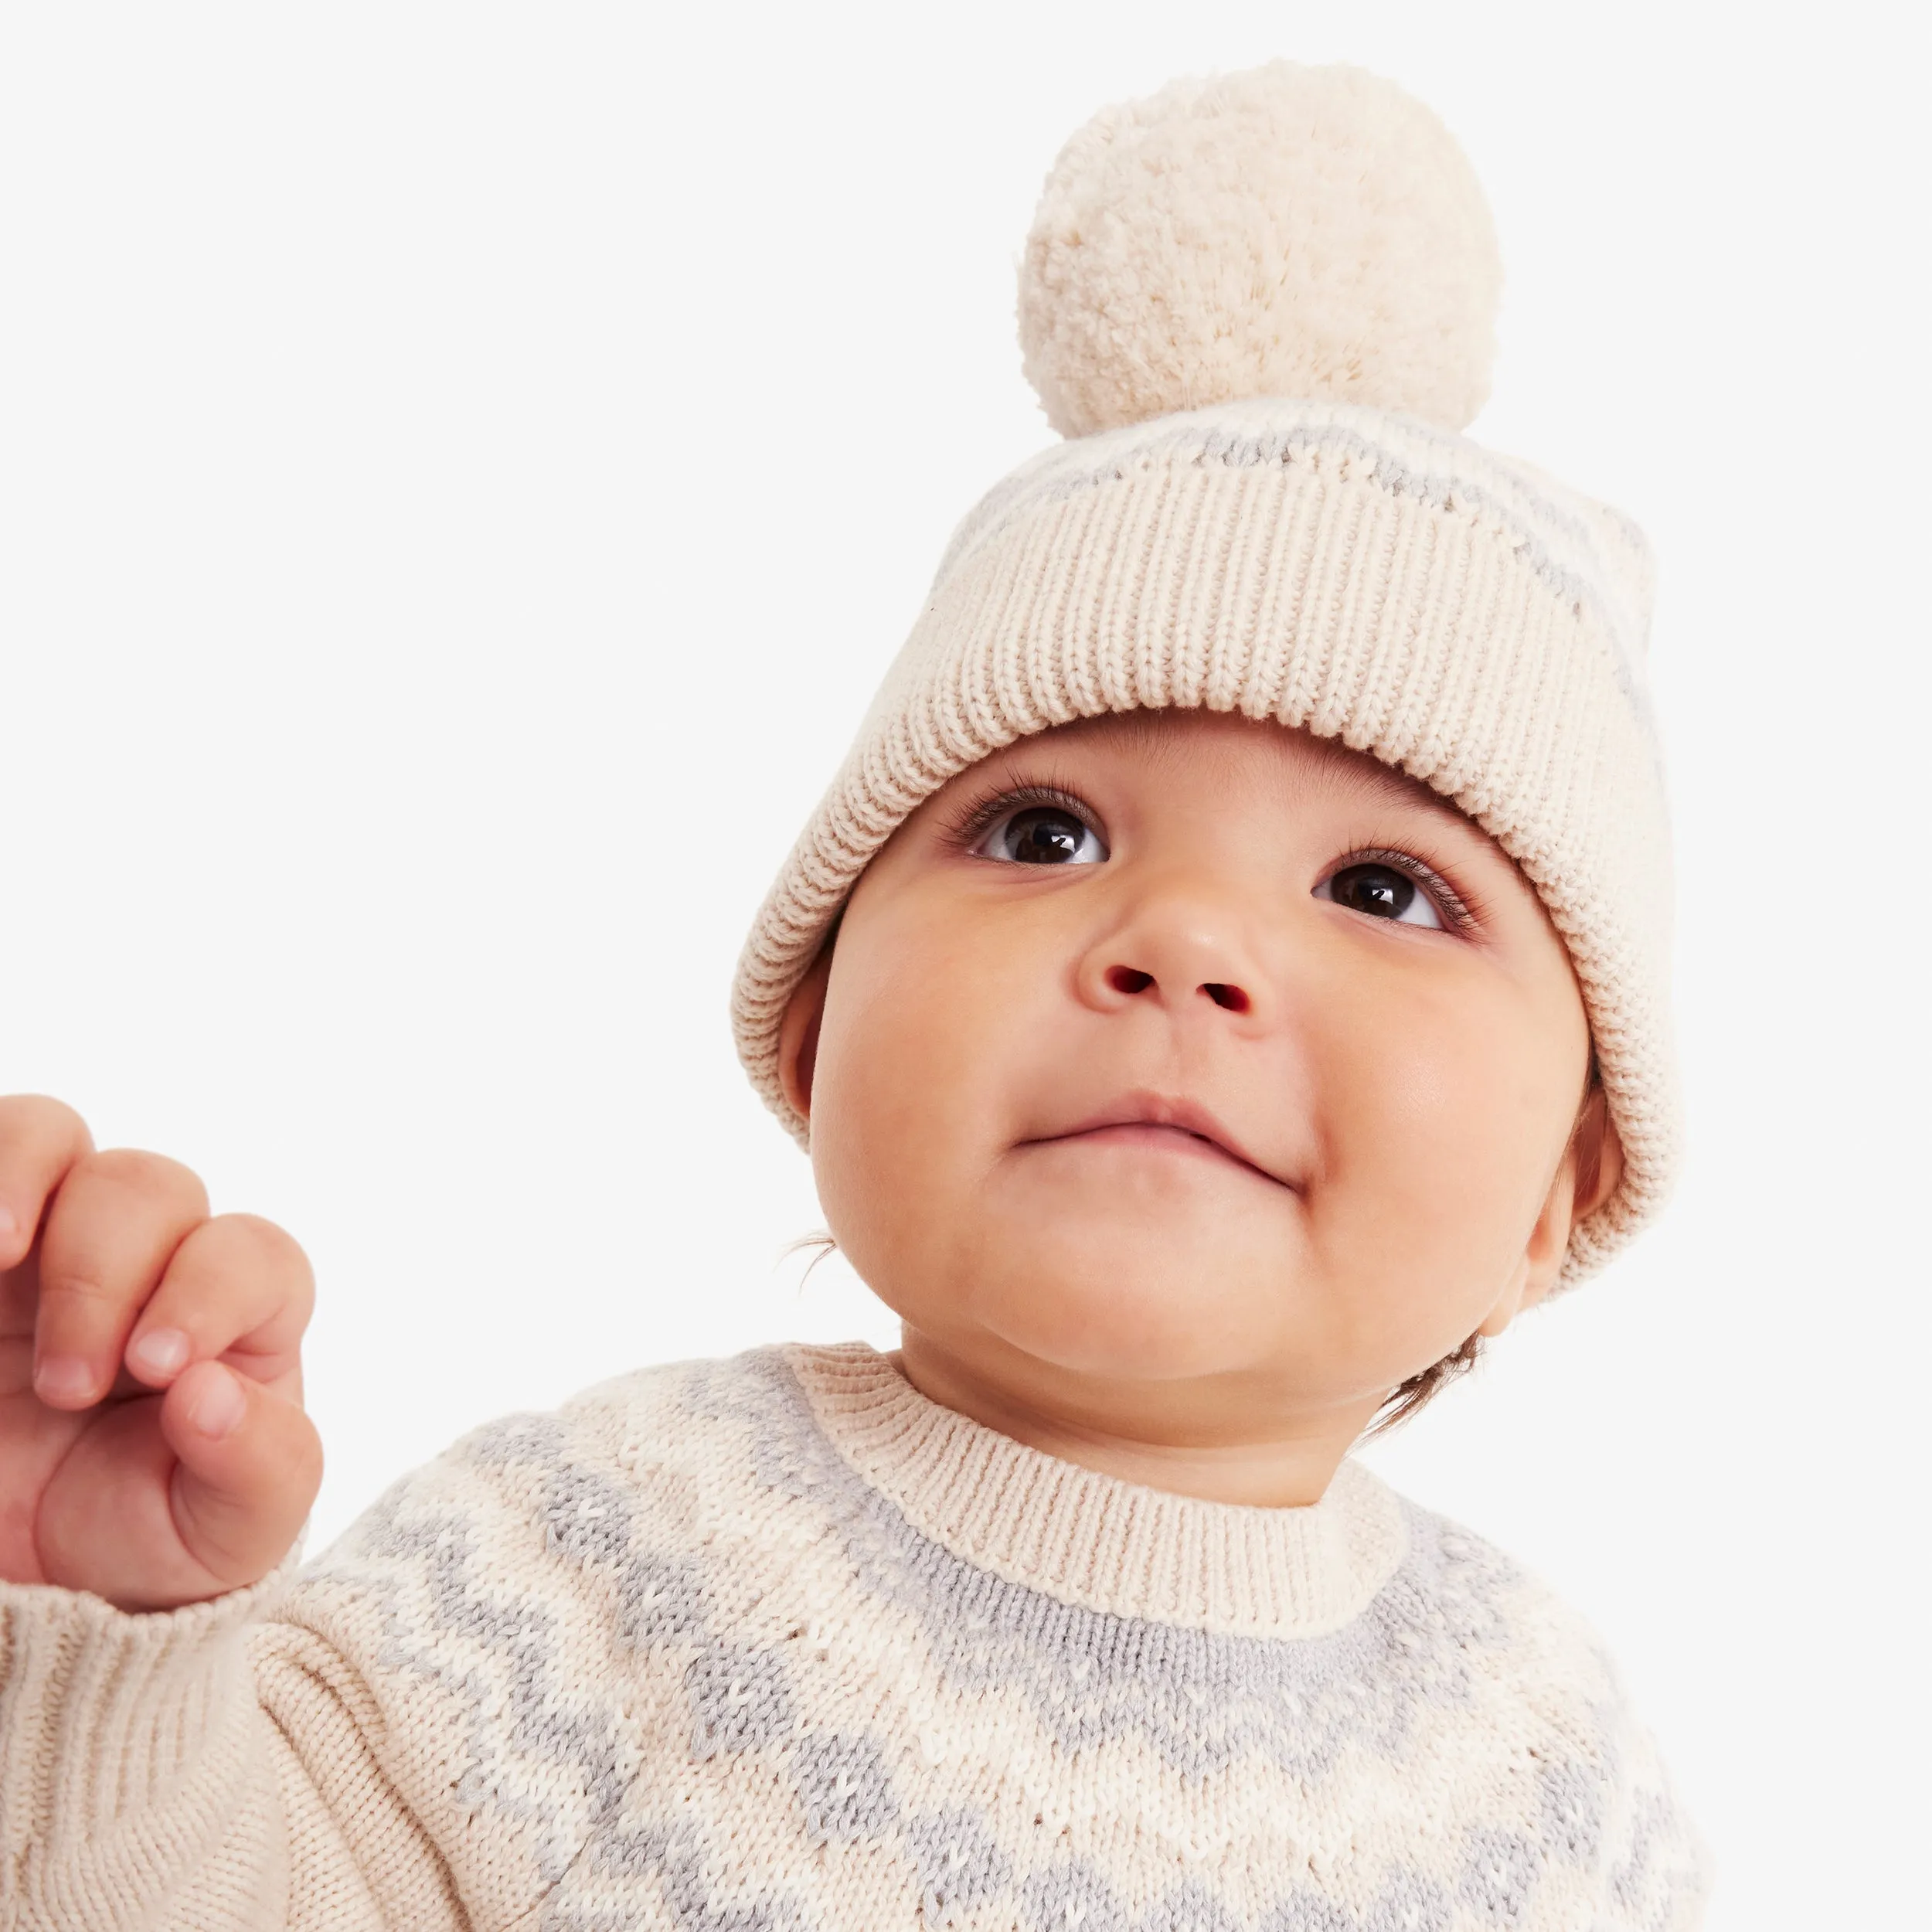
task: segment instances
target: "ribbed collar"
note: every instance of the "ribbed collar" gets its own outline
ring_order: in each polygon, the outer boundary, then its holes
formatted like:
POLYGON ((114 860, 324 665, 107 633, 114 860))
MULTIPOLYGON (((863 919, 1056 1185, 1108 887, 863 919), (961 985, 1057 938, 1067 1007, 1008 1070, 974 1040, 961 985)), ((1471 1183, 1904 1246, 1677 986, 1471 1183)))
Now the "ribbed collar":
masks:
POLYGON ((1345 1458, 1318 1502, 1299 1507, 1258 1508, 1184 1497, 1091 1471, 1017 1442, 932 1401, 913 1388, 887 1357, 862 1342, 829 1347, 793 1344, 786 1353, 818 1423, 846 1465, 891 1501, 917 1530, 966 1561, 1060 1600, 1097 1611, 1227 1634, 1281 1638, 1315 1636, 1339 1628, 1359 1614, 1402 1560, 1408 1537, 1400 1497, 1364 1465, 1345 1458))

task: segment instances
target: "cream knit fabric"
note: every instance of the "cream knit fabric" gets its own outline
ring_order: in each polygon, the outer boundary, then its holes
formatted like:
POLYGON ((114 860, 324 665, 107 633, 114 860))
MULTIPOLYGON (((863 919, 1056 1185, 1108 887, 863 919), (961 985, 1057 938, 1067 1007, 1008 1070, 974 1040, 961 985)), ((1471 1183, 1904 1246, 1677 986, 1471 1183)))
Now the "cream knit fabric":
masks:
POLYGON ((732 998, 738 1050, 762 1097, 802 1143, 808 1131, 779 1088, 776 1043, 784 1005, 868 861, 910 812, 952 776, 1016 738, 1090 714, 1168 706, 1240 712, 1343 741, 1430 784, 1491 833, 1536 887, 1571 952, 1628 1167, 1619 1190, 1574 1231, 1560 1289, 1595 1267, 1659 1205, 1677 1158, 1679 1107, 1668 1020, 1669 864, 1665 800, 1644 672, 1652 572, 1642 535, 1620 515, 1406 410, 1431 407, 1455 426, 1484 393, 1495 277, 1488 216, 1462 158, 1433 116, 1387 84, 1355 71, 1276 66, 1212 84, 1189 82, 1104 115, 1070 142, 1043 197, 1022 280, 1029 366, 1058 422, 1119 423, 1047 450, 994 488, 962 522, 844 763, 774 882, 743 951, 732 998), (1261 383, 1320 386, 1311 397, 1249 393, 1261 383))
POLYGON ((1317 1505, 1275 1511, 1205 1503, 1118 1482, 1032 1451, 925 1400, 883 1356, 853 1344, 638 1371, 591 1389, 553 1413, 513 1415, 478 1430, 390 1490, 320 1559, 202 1605, 138 1616, 53 1587, 0 1583, 0 1925, 10 1931, 522 1929, 522 1932, 906 1932, 920 1925, 1015 1932, 1689 1932, 1709 1896, 1712 1862, 1595 1631, 1493 1546, 1345 1460, 1317 1505))

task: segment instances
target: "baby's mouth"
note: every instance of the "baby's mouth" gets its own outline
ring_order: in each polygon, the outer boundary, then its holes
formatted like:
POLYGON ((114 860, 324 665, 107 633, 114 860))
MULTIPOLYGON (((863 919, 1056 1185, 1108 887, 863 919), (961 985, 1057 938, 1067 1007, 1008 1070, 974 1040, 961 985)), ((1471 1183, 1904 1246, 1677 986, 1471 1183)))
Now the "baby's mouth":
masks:
POLYGON ((1151 1146, 1189 1157, 1206 1158, 1241 1168, 1280 1186, 1292 1185, 1258 1162, 1209 1110, 1189 1099, 1150 1094, 1134 1094, 1096 1111, 1060 1131, 1021 1141, 1020 1145, 1081 1142, 1151 1146))

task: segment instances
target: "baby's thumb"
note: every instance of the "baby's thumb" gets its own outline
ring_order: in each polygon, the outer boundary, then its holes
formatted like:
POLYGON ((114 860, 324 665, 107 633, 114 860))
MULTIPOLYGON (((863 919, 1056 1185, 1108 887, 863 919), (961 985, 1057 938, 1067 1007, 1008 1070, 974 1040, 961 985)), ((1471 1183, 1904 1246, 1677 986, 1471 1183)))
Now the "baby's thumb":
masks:
POLYGON ((320 1438, 311 1419, 298 1404, 214 1360, 205 1360, 185 1370, 167 1389, 158 1417, 162 1434, 178 1459, 170 1498, 176 1531, 190 1555, 231 1589, 255 1582, 272 1569, 291 1546, 318 1492, 324 1463, 320 1438))

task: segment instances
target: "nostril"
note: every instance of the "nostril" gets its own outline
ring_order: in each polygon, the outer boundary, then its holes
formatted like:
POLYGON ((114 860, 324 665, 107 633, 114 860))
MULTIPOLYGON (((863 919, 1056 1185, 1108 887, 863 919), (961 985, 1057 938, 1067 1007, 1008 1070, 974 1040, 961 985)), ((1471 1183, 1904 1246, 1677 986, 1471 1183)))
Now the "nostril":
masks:
POLYGON ((1250 1009, 1250 1002, 1248 995, 1240 987, 1223 983, 1205 983, 1201 989, 1219 1006, 1236 1013, 1245 1013, 1250 1009))
POLYGON ((1116 966, 1109 969, 1106 976, 1108 985, 1116 992, 1128 995, 1138 994, 1153 984, 1152 976, 1146 972, 1123 966, 1116 966))

